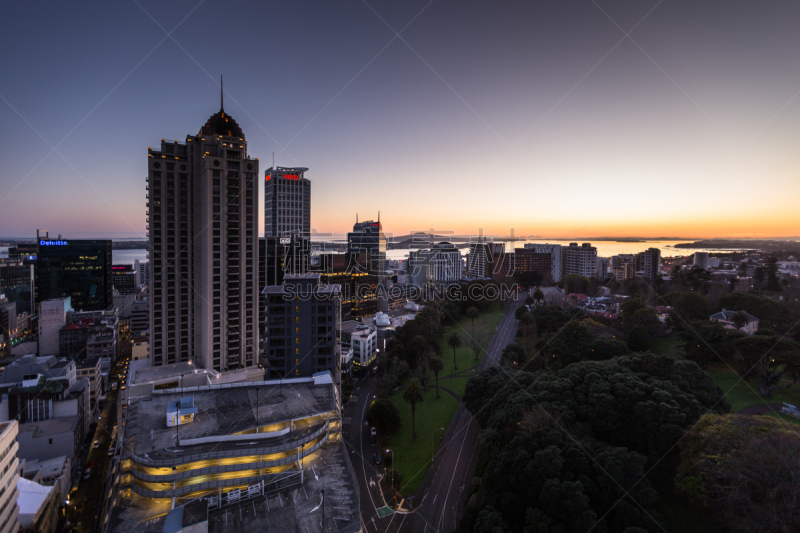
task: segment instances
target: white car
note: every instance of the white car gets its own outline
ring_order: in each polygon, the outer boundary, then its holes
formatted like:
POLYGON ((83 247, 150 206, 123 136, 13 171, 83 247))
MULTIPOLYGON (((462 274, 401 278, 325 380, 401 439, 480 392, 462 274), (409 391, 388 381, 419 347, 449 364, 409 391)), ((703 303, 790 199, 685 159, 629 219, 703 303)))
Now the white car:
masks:
POLYGON ((371 432, 371 436, 375 437, 377 435, 377 431, 375 427, 372 427, 370 431, 371 432))
POLYGON ((100 442, 101 441, 97 440, 93 443, 93 449, 98 449, 100 446, 100 442))
POLYGON ((85 471, 83 478, 84 480, 88 480, 90 478, 91 474, 91 468, 87 468, 85 471))

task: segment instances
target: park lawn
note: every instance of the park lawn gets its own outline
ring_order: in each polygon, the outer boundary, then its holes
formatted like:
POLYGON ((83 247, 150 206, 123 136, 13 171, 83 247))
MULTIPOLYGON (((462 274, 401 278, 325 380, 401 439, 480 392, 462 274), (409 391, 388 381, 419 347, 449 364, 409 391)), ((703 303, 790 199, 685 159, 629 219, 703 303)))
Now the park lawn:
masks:
MULTIPOLYGON (((462 376, 458 376, 450 378, 442 378, 440 375, 439 384, 441 386, 450 389, 461 397, 463 397, 467 383, 471 377, 475 375, 474 371, 462 376)), ((435 380, 430 380, 428 385, 435 388, 435 380)), ((448 394, 443 392, 442 394, 448 394)))
POLYGON ((439 444, 439 438, 446 432, 437 428, 447 428, 460 403, 449 394, 442 392, 437 400, 435 388, 431 387, 425 391, 424 401, 416 405, 416 420, 417 440, 412 440, 411 406, 403 398, 403 389, 399 390, 390 396, 390 401, 399 409, 402 422, 398 431, 385 441, 383 450, 385 458, 390 459, 391 454, 386 454, 386 449, 394 450, 396 468, 401 474, 402 487, 400 491, 402 495, 411 495, 417 491, 430 465, 432 440, 435 451, 439 444))
MULTIPOLYGON (((740 376, 734 371, 725 368, 711 367, 707 371, 725 394, 725 398, 731 406, 731 412, 736 413, 747 407, 754 405, 789 403, 795 405, 800 405, 800 389, 793 387, 789 389, 775 392, 771 398, 764 398, 757 394, 755 386, 744 380, 740 381, 740 376)), ((770 413, 770 416, 775 416, 782 419, 800 424, 800 420, 785 415, 770 413)))
MULTIPOLYGON (((468 345, 468 341, 472 336, 472 327, 471 320, 465 317, 461 317, 458 322, 447 327, 439 341, 440 353, 444 366, 440 376, 453 374, 453 349, 447 343, 447 338, 455 331, 462 339, 462 344, 456 351, 456 362, 459 372, 476 366, 478 363, 468 345)), ((485 350, 495 333, 497 327, 503 317, 504 311, 499 303, 495 303, 475 320, 475 337, 483 341, 485 350)), ((483 351, 479 357, 483 357, 483 351)))

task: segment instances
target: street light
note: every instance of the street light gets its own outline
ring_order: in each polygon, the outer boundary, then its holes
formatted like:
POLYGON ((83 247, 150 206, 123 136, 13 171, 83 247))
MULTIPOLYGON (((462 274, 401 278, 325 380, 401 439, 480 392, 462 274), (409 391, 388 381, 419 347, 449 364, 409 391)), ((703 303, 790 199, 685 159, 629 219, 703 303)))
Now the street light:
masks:
POLYGON ((386 453, 391 453, 392 455, 392 468, 394 471, 394 451, 390 449, 388 449, 387 448, 386 453))
POLYGON ((431 451, 431 462, 433 462, 434 454, 433 442, 434 442, 433 438, 436 430, 443 430, 446 428, 442 427, 440 428, 434 428, 432 431, 431 451))

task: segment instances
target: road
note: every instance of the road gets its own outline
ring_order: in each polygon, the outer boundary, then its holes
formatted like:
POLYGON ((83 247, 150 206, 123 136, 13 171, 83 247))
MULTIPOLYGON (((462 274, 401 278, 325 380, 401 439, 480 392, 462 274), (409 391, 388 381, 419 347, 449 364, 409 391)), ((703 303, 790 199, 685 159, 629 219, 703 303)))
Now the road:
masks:
MULTIPOLYGON (((403 527, 403 531, 450 533, 456 529, 458 518, 463 510, 465 493, 468 488, 473 474, 478 451, 479 424, 461 403, 445 435, 448 439, 445 446, 440 446, 434 466, 435 470, 431 481, 419 507, 403 527)), ((520 302, 512 302, 503 317, 484 357, 479 364, 479 370, 498 365, 503 348, 515 339, 518 322, 513 315, 520 302)))
MULTIPOLYGON (((477 455, 479 429, 478 424, 461 403, 455 414, 437 452, 432 479, 424 495, 419 494, 414 497, 424 499, 416 511, 409 514, 392 514, 381 517, 378 512, 385 504, 378 483, 384 472, 383 466, 376 466, 373 457, 378 450, 376 438, 371 436, 365 416, 368 403, 374 399, 373 390, 374 378, 366 378, 355 385, 350 401, 343 409, 343 437, 355 471, 360 491, 361 514, 365 532, 371 533, 391 533, 429 531, 451 532, 455 529, 460 508, 463 504, 463 492, 468 488, 477 455)), ((498 365, 503 348, 515 338, 517 323, 514 312, 518 303, 512 302, 500 323, 478 368, 482 370, 488 367, 498 365)))

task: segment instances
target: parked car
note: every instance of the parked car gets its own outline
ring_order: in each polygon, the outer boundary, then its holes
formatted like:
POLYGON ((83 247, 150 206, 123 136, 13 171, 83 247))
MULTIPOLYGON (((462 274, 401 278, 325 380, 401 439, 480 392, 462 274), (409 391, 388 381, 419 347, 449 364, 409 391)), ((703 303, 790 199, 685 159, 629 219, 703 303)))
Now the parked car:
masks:
POLYGON ((377 434, 377 432, 376 427, 372 427, 370 431, 371 435, 371 436, 375 437, 377 434))
POLYGON ((86 468, 84 474, 83 478, 84 480, 88 480, 90 478, 91 474, 91 468, 86 468))
POLYGON ((381 465, 382 463, 382 457, 380 452, 376 452, 373 457, 376 465, 381 465))
POLYGON ((100 446, 100 442, 99 440, 95 440, 92 447, 94 449, 98 449, 100 446))

